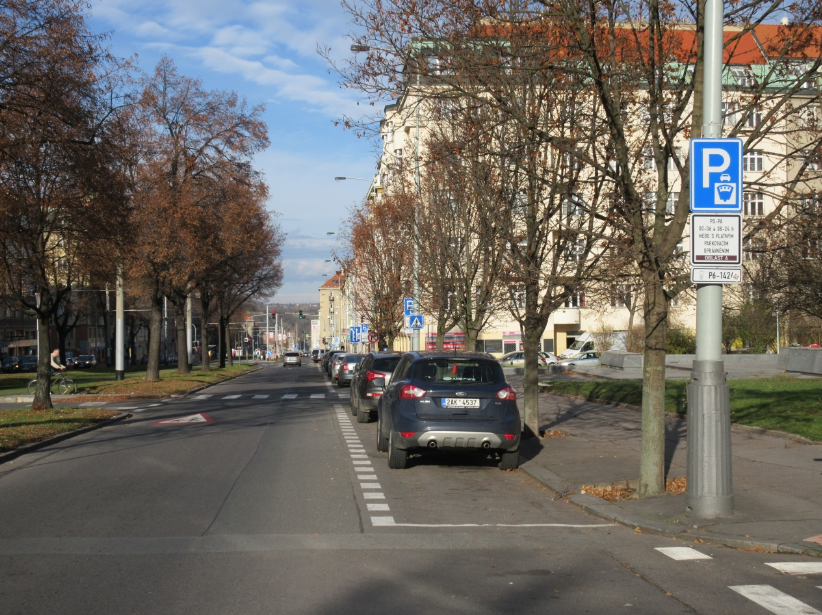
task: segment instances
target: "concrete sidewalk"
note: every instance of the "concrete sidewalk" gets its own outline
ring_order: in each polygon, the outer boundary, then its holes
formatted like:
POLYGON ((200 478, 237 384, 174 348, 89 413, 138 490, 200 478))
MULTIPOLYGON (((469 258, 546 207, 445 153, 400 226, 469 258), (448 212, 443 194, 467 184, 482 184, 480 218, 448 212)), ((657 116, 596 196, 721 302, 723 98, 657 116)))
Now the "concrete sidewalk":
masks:
MULTIPOLYGON (((598 487, 615 484, 635 487, 639 474, 641 416, 638 410, 573 399, 542 393, 540 397, 540 431, 560 432, 566 436, 524 440, 521 450, 521 468, 561 496, 594 514, 645 531, 694 540, 720 543, 736 547, 822 556, 822 446, 803 444, 785 437, 754 433, 735 427, 732 432, 732 442, 735 513, 731 518, 707 520, 690 517, 686 511, 685 494, 612 502, 581 493, 583 484, 598 487)), ((668 479, 685 476, 687 449, 687 421, 670 415, 667 420, 666 465, 668 479)), ((513 376, 508 381, 522 394, 522 377, 513 376)))

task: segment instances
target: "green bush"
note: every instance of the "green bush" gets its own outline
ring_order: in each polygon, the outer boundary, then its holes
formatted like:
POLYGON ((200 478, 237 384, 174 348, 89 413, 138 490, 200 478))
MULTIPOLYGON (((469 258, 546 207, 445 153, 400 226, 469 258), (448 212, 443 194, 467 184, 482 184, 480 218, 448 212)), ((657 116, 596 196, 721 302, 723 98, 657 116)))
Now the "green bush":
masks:
POLYGON ((696 350, 696 335, 689 330, 679 329, 669 330, 666 346, 666 352, 669 354, 695 354, 696 350))

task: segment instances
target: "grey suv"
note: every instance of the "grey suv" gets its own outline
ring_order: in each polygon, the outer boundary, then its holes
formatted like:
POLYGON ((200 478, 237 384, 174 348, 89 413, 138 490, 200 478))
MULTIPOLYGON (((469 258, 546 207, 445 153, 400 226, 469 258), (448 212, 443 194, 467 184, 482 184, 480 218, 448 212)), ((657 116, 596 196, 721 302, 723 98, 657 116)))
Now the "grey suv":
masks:
POLYGON ((499 362, 490 354, 473 352, 413 352, 403 354, 379 403, 378 411, 377 450, 388 453, 388 466, 393 469, 407 468, 409 453, 435 449, 497 451, 500 456, 500 470, 516 469, 519 464, 519 447, 521 435, 521 422, 514 389, 508 385, 499 362))
POLYGON ((283 366, 293 365, 301 366, 301 356, 299 352, 286 352, 283 356, 283 366))
POLYGON ((394 369, 400 361, 401 355, 392 353, 371 352, 361 361, 358 368, 355 372, 351 385, 350 406, 352 415, 357 417, 358 422, 363 423, 370 421, 372 413, 376 412, 379 400, 394 369))

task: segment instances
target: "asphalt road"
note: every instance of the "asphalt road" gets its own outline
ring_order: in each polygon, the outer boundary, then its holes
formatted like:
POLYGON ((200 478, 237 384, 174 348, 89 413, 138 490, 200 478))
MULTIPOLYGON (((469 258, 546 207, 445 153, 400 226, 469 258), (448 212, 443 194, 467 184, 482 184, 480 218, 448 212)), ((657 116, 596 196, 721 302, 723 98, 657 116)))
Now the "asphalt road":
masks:
POLYGON ((385 454, 375 452, 375 424, 357 424, 348 411, 347 389, 340 395, 314 364, 296 368, 269 366, 186 399, 132 408, 134 418, 0 465, 0 611, 1 615, 60 614, 208 614, 533 613, 662 613, 815 615, 822 612, 822 571, 819 560, 740 551, 709 545, 690 545, 605 523, 558 499, 523 472, 500 472, 494 460, 480 455, 436 455, 418 458, 404 471, 389 470, 385 454), (817 565, 787 574, 766 564, 787 562, 817 565), (692 546, 694 551, 665 554, 657 549, 692 546), (708 559, 672 559, 697 554, 708 559))

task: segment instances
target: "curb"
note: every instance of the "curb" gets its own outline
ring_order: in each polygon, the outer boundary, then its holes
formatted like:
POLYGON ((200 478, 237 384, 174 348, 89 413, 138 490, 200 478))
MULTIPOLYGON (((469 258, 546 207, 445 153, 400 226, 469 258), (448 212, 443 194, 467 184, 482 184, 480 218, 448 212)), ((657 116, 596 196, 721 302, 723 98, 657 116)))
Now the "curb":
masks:
POLYGON ((556 494, 557 498, 562 498, 586 512, 601 519, 644 532, 696 543, 704 542, 722 545, 738 549, 758 550, 767 552, 810 556, 822 559, 822 549, 805 544, 766 539, 755 539, 733 538, 723 535, 691 529, 687 529, 679 525, 650 519, 641 515, 629 512, 614 504, 591 495, 573 493, 579 487, 531 460, 527 460, 520 465, 520 469, 556 494))
MULTIPOLYGON (((782 438, 803 444, 814 445, 822 445, 822 442, 814 441, 799 435, 786 432, 735 423, 730 423, 733 430, 759 435, 764 435, 782 438)), ((574 400, 585 401, 602 405, 608 405, 616 407, 629 409, 641 412, 641 407, 636 405, 617 402, 601 399, 548 391, 544 391, 548 394, 574 400)), ((666 413, 666 416, 674 417, 683 420, 687 421, 687 414, 675 413, 666 413)), ((547 388, 553 385, 540 383, 537 386, 547 388)))
POLYGON ((48 439, 24 445, 13 450, 4 453, 0 453, 0 464, 13 460, 20 456, 83 434, 120 422, 132 417, 132 413, 122 412, 116 416, 97 423, 58 435, 48 439))

